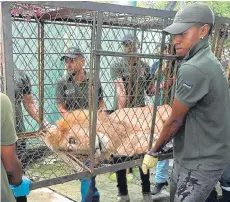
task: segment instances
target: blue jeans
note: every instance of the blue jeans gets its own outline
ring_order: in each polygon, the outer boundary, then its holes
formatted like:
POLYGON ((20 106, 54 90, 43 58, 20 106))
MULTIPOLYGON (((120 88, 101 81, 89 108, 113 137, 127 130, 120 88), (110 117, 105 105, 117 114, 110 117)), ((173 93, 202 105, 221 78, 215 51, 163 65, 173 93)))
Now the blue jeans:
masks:
POLYGON ((86 177, 81 179, 80 178, 81 184, 81 188, 82 202, 99 202, 99 198, 100 196, 98 191, 96 187, 95 177, 89 178, 90 177, 86 177))
MULTIPOLYGON (((82 201, 80 202, 99 202, 99 198, 100 196, 98 191, 96 187, 95 177, 96 179, 95 175, 94 177, 85 177, 81 179, 80 178, 81 184, 81 189, 82 201)), ((84 164, 88 167, 89 167, 89 162, 85 162, 84 164)))
POLYGON ((156 176, 155 174, 156 183, 163 183, 167 181, 169 176, 168 170, 169 168, 169 160, 164 160, 162 161, 158 161, 156 169, 156 176))

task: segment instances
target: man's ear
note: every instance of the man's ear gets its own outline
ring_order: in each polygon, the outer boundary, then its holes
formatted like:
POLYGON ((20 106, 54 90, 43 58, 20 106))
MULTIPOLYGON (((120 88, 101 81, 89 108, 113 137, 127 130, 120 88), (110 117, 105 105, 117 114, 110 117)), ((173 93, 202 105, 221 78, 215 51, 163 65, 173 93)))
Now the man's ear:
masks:
POLYGON ((200 38, 207 36, 209 34, 210 26, 211 25, 206 24, 205 25, 201 27, 201 37, 200 38))

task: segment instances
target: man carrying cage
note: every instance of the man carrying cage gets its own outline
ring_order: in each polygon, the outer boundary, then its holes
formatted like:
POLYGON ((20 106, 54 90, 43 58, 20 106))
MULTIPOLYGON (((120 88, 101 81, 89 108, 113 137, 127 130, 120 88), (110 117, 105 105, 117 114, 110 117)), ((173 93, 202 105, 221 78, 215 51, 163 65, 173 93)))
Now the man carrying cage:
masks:
POLYGON ((196 3, 186 6, 177 13, 172 24, 163 30, 172 35, 177 55, 184 57, 178 72, 177 79, 176 93, 172 107, 172 112, 168 120, 165 122, 159 138, 153 148, 145 155, 142 166, 143 171, 147 174, 147 170, 155 166, 157 162, 158 155, 165 144, 174 137, 174 161, 170 189, 170 201, 180 202, 184 201, 189 202, 200 202, 205 201, 215 185, 221 177, 230 160, 230 99, 228 85, 225 73, 221 64, 211 51, 209 40, 214 22, 214 14, 210 7, 204 4, 196 3))
MULTIPOLYGON (((66 52, 60 59, 65 62, 66 69, 66 73, 58 81, 56 87, 55 98, 56 96, 56 101, 59 113, 61 114, 63 118, 69 113, 74 110, 79 109, 89 109, 89 91, 92 87, 89 83, 89 73, 84 68, 85 62, 85 58, 82 52, 79 47, 69 47, 66 52)), ((80 179, 81 183, 81 188, 82 202, 98 202, 100 198, 99 193, 95 185, 95 177, 90 178, 86 177, 80 179)), ((106 106, 103 100, 103 94, 100 82, 99 84, 98 93, 98 108, 106 110, 106 106)), ((88 166, 89 164, 88 162, 84 163, 88 166)))

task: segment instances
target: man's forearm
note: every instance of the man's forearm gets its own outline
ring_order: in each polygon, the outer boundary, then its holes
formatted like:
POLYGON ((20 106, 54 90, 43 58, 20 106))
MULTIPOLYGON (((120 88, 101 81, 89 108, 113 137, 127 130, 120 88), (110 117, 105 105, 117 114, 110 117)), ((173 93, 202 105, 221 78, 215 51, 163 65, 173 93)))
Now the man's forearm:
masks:
POLYGON ((117 105, 118 109, 125 108, 126 104, 126 97, 124 96, 118 96, 117 103, 118 101, 117 105))
POLYGON ((125 107, 126 105, 126 93, 123 81, 121 80, 123 79, 117 79, 119 80, 115 80, 116 93, 117 97, 117 108, 120 109, 125 107))
POLYGON ((26 105, 25 106, 25 107, 30 116, 37 122, 39 122, 39 111, 36 106, 35 104, 28 104, 26 105))
POLYGON ((16 158, 14 166, 13 165, 13 170, 6 170, 8 178, 10 184, 16 186, 20 185, 22 181, 22 166, 20 160, 17 158, 16 158))
POLYGON ((37 122, 39 122, 39 111, 33 99, 33 98, 32 94, 27 94, 25 95, 24 96, 24 102, 23 100, 24 106, 25 108, 31 117, 37 122))
POLYGON ((176 120, 171 121, 169 118, 165 123, 163 127, 162 131, 159 138, 158 139, 155 145, 150 151, 149 153, 155 153, 160 151, 175 135, 182 125, 184 121, 176 120))
POLYGON ((57 103, 57 107, 59 112, 63 118, 67 115, 69 114, 69 113, 66 108, 65 105, 66 104, 61 103, 57 103))
POLYGON ((126 99, 125 88, 124 90, 121 86, 120 88, 117 88, 117 107, 118 109, 125 108, 126 104, 126 99))

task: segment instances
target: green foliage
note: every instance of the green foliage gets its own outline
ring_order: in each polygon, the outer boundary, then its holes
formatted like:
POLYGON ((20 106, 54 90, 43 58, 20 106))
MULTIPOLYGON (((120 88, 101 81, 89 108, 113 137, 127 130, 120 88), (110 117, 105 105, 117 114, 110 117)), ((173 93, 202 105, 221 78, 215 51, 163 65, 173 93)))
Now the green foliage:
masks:
MULTIPOLYGON (((216 15, 224 17, 229 17, 230 19, 230 1, 200 1, 200 3, 204 3, 209 5, 213 10, 216 15)), ((168 3, 168 1, 153 1, 149 2, 139 1, 137 3, 137 7, 150 8, 152 8, 164 10, 164 9, 168 3)), ((180 2, 177 2, 177 3, 174 9, 172 10, 177 11, 180 9, 180 2)), ((196 1, 185 1, 184 4, 186 5, 194 3, 196 1)))
MULTIPOLYGON (((212 8, 215 14, 219 16, 225 17, 229 17, 230 19, 230 2, 228 1, 200 1, 200 3, 204 3, 210 6, 210 8, 212 8)), ((180 6, 180 2, 179 4, 178 2, 174 10, 176 11, 179 10, 180 6)), ((195 2, 193 1, 184 1, 185 5, 191 4, 195 2)))
POLYGON ((107 4, 113 3, 113 1, 109 1, 105 0, 106 1, 100 0, 93 0, 93 2, 100 3, 109 3, 107 4))
POLYGON ((168 3, 167 1, 157 2, 159 1, 150 1, 148 2, 144 1, 146 2, 142 1, 137 1, 137 7, 148 8, 153 8, 157 9, 164 10, 164 9, 168 3))

